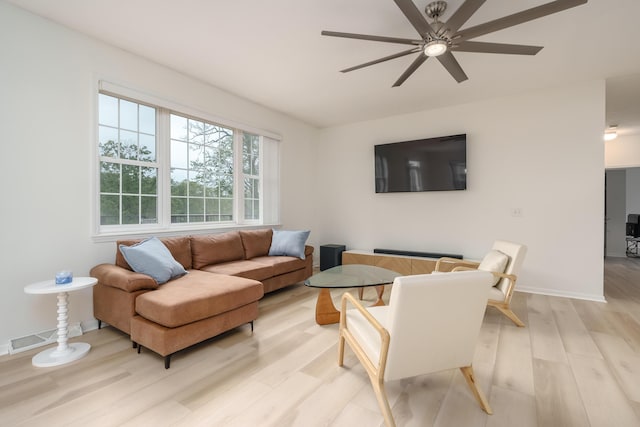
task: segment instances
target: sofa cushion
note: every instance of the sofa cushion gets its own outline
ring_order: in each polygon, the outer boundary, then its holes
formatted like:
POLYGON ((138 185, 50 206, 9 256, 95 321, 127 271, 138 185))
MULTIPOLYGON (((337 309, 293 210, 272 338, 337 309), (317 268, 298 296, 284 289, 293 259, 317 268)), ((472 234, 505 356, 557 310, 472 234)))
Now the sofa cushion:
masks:
POLYGON ((190 270, 189 274, 160 286, 157 290, 144 293, 136 299, 135 308, 137 313, 147 319, 166 327, 173 328, 220 314, 259 300, 263 295, 263 285, 258 281, 244 278, 194 270, 190 270))
POLYGON ((164 244, 159 239, 152 237, 141 242, 130 246, 122 245, 119 246, 120 251, 127 262, 135 272, 145 274, 152 277, 158 284, 162 284, 173 278, 186 274, 186 270, 177 262, 164 244))
POLYGON ((250 260, 240 260, 236 261, 233 261, 201 267, 201 271, 223 274, 247 278, 260 281, 264 280, 273 276, 274 269, 272 266, 250 260))
POLYGON ((262 229, 258 230, 241 230, 240 233, 244 249, 246 259, 251 259, 258 256, 264 256, 268 255, 272 240, 273 230, 271 229, 262 229))
POLYGON ((205 266, 224 262, 244 259, 244 250, 240 234, 236 231, 219 234, 203 235, 196 235, 191 237, 192 260, 194 269, 199 269, 205 266))
POLYGON ((251 261, 261 264, 269 266, 273 268, 273 276, 275 276, 306 268, 306 262, 298 257, 280 256, 265 256, 263 257, 256 257, 251 261))
MULTIPOLYGON (((509 261, 509 256, 500 251, 496 250, 490 250, 485 256, 477 268, 479 270, 500 273, 504 273, 506 267, 509 261)), ((497 284, 501 278, 494 276, 493 285, 497 284)))
POLYGON ((490 300, 494 300, 502 302, 505 300, 505 294, 496 286, 492 286, 490 290, 488 299, 490 300))
POLYGON ((273 230, 272 240, 268 255, 275 256, 294 256, 305 260, 305 244, 311 231, 273 230))
MULTIPOLYGON (((181 264, 187 270, 192 268, 190 239, 187 235, 183 237, 163 237, 159 239, 167 248, 171 253, 175 260, 181 264)), ((122 255, 119 249, 117 251, 115 264, 121 267, 129 270, 133 270, 122 255)), ((130 246, 142 241, 144 239, 131 239, 127 240, 121 240, 117 241, 117 249, 121 245, 130 246)))

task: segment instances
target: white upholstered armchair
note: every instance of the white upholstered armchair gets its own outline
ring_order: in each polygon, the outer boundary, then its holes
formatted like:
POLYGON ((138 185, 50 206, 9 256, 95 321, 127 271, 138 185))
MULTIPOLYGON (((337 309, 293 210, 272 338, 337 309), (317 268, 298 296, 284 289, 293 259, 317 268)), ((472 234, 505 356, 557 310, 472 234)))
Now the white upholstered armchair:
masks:
POLYGON ((492 249, 488 252, 480 263, 466 261, 450 258, 442 258, 438 260, 434 271, 444 271, 444 264, 453 264, 456 266, 450 271, 460 271, 464 270, 477 269, 491 272, 494 276, 494 286, 491 288, 487 305, 494 307, 498 309, 519 327, 524 327, 524 324, 512 310, 510 305, 517 279, 527 251, 527 247, 521 244, 500 240, 494 242, 492 249))
POLYGON ((493 275, 487 272, 475 270, 448 274, 405 276, 396 278, 393 285, 388 306, 364 307, 351 294, 345 293, 342 298, 342 306, 339 333, 339 365, 343 366, 345 342, 350 346, 367 371, 386 424, 390 427, 395 425, 383 382, 457 368, 461 370, 473 394, 483 410, 491 414, 491 409, 481 389, 477 387, 472 367, 472 361, 490 289, 493 283, 493 275))

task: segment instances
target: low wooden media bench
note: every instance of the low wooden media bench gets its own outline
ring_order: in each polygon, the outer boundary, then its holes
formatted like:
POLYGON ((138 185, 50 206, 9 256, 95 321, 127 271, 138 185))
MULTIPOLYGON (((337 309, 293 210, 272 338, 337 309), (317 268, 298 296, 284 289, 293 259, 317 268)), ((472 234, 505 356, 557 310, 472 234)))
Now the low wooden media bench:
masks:
MULTIPOLYGON (((434 271, 438 258, 431 258, 419 256, 398 255, 359 250, 349 250, 342 253, 342 264, 358 264, 373 265, 395 271, 403 275, 427 274, 434 271)), ((452 263, 447 263, 444 267, 444 271, 448 271, 454 268, 458 264, 452 263)))

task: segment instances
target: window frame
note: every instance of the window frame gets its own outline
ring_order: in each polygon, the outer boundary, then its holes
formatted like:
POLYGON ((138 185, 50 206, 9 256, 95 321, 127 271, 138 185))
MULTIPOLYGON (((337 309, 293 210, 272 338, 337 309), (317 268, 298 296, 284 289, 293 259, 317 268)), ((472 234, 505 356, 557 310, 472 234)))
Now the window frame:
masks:
MULTIPOLYGON (((280 175, 278 162, 275 170, 268 172, 270 183, 275 179, 276 185, 272 187, 272 200, 266 202, 271 211, 266 219, 264 215, 265 199, 270 189, 264 188, 266 166, 263 162, 264 144, 265 140, 274 141, 279 144, 281 137, 277 134, 247 125, 219 118, 191 108, 115 84, 100 79, 95 95, 94 137, 92 141, 93 164, 92 209, 94 211, 92 225, 93 231, 92 236, 95 241, 111 241, 127 237, 144 237, 152 235, 168 235, 195 234, 220 230, 263 227, 279 225, 279 211, 280 175), (100 191, 101 163, 99 135, 99 94, 102 94, 156 108, 156 160, 153 164, 157 166, 157 214, 158 222, 154 224, 133 224, 101 225, 100 191), (233 155, 234 175, 233 220, 217 222, 171 223, 171 140, 170 117, 171 113, 233 130, 233 155), (245 176, 242 163, 243 137, 244 133, 258 135, 260 160, 259 175, 260 214, 259 219, 244 219, 244 190, 243 185, 245 176), (272 206, 277 206, 274 214, 272 206)), ((279 148, 275 146, 275 155, 279 159, 279 148)))
MULTIPOLYGON (((242 222, 236 221, 237 215, 236 199, 237 189, 236 183, 239 178, 239 172, 237 172, 238 142, 238 136, 242 137, 244 131, 242 130, 223 125, 173 111, 167 111, 167 118, 170 122, 173 115, 192 121, 202 122, 207 125, 223 128, 232 131, 232 152, 233 178, 232 213, 234 219, 223 221, 202 221, 171 222, 171 208, 167 211, 169 215, 167 222, 170 226, 175 227, 179 224, 192 226, 211 225, 227 226, 231 224, 242 224, 242 222)), ((167 182, 169 189, 168 199, 170 204, 174 196, 171 192, 171 178, 170 175, 167 182)), ((171 156, 169 155, 167 159, 168 167, 168 174, 171 175, 171 170, 174 166, 171 163, 171 156)), ((199 199, 201 197, 193 197, 185 195, 186 203, 189 206, 190 200, 199 199)), ((174 139, 169 136, 168 144, 171 151, 171 144, 174 139)), ((186 141, 174 140, 189 145, 193 142, 185 140, 186 141)), ((202 201, 206 204, 206 197, 203 192, 202 201)), ((191 167, 187 167, 187 169, 177 168, 187 171, 191 171, 191 167)), ((170 127, 167 129, 170 134, 170 127)), ((187 213, 187 218, 191 215, 187 213)), ((217 198, 222 201, 221 197, 217 198)))
MULTIPOLYGON (((161 166, 159 161, 158 150, 158 129, 157 114, 154 120, 155 124, 154 136, 155 142, 154 153, 155 151, 155 160, 151 161, 146 161, 138 159, 131 159, 119 156, 115 157, 102 156, 99 147, 100 143, 99 139, 101 126, 108 128, 115 129, 119 136, 122 129, 126 132, 131 132, 133 130, 121 127, 119 122, 117 128, 110 125, 101 123, 96 119, 97 127, 96 147, 97 153, 97 178, 98 182, 97 197, 97 205, 98 215, 97 224, 102 227, 102 215, 101 201, 103 194, 101 186, 101 174, 102 170, 101 165, 104 162, 119 165, 121 171, 126 166, 132 166, 142 168, 149 168, 156 169, 156 216, 159 224, 160 222, 160 210, 158 206, 160 199, 160 180, 159 175, 161 166)), ((123 190, 123 175, 121 172, 119 182, 119 192, 111 194, 119 196, 120 206, 118 214, 121 223, 124 215, 122 205, 123 196, 130 196, 134 193, 125 193, 123 190)), ((157 111, 159 108, 146 103, 133 100, 129 98, 113 96, 112 94, 103 93, 109 96, 115 97, 118 101, 123 100, 153 109, 157 111)), ((121 224, 115 225, 105 225, 106 228, 130 227, 132 225, 140 227, 145 225, 144 223, 134 224, 121 224)), ((142 192, 140 187, 137 195, 140 201, 143 195, 150 195, 142 192)), ((151 135, 143 132, 139 129, 135 132, 139 135, 151 135)), ((138 216, 142 215, 140 205, 138 211, 138 216)), ((151 226, 157 226, 153 223, 150 223, 151 226)), ((118 107, 118 114, 121 108, 118 107)), ((98 96, 104 92, 99 92, 98 96)))
MULTIPOLYGON (((259 201, 259 219, 247 219, 246 216, 244 203, 240 203, 238 210, 239 214, 242 214, 242 221, 246 224, 261 224, 263 219, 264 211, 265 207, 263 195, 264 190, 263 185, 264 180, 263 178, 264 160, 263 156, 264 150, 263 146, 265 142, 264 137, 258 134, 247 132, 245 132, 258 137, 258 156, 260 160, 258 175, 248 174, 244 172, 243 155, 243 150, 244 142, 243 137, 245 133, 244 132, 238 135, 239 140, 237 146, 239 150, 238 161, 239 159, 239 173, 241 181, 238 183, 241 191, 243 192, 242 200, 245 201, 244 192, 244 180, 247 178, 254 179, 258 178, 258 191, 260 196, 259 201)), ((252 198, 251 200, 256 200, 252 198)))

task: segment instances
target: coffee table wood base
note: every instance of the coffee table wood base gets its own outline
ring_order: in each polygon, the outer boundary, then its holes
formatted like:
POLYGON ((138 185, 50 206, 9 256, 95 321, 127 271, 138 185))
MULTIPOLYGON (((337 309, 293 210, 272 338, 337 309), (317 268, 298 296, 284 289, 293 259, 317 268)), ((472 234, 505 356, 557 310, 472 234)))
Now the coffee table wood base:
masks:
MULTIPOLYGON (((329 288, 321 288, 320 287, 316 305, 316 323, 320 325, 325 325, 339 323, 340 317, 340 313, 336 308, 331 297, 329 288)), ((381 299, 384 291, 384 286, 376 286, 378 298, 376 302, 371 306, 381 306, 385 305, 384 301, 381 299)))
POLYGON ((316 323, 320 325, 334 324, 339 322, 340 316, 340 312, 338 311, 333 303, 330 292, 328 288, 320 288, 316 305, 316 323))

